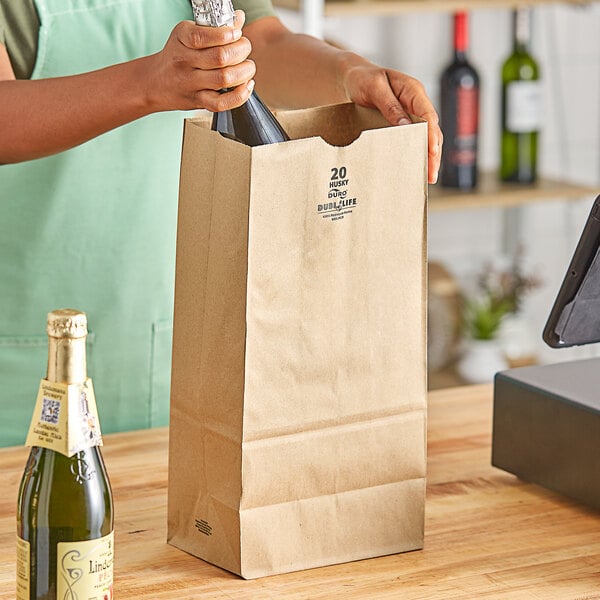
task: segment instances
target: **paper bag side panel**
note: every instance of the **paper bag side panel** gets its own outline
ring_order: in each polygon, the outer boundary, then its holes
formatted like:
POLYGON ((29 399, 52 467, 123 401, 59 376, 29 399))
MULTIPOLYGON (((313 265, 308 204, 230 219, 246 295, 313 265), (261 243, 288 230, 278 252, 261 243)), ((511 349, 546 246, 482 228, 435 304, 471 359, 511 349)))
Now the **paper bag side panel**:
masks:
POLYGON ((239 500, 241 493, 241 442, 244 371, 248 193, 250 153, 249 149, 194 124, 187 123, 184 141, 178 227, 175 297, 169 476, 169 506, 168 539, 172 544, 235 571, 239 568, 239 500), (228 170, 233 163, 237 169, 234 177, 228 170))
MULTIPOLYGON (((245 483, 241 506, 242 511, 288 502, 344 493, 362 488, 383 486, 406 480, 424 479, 426 475, 425 446, 425 410, 416 410, 407 413, 330 428, 314 430, 244 443, 242 469, 245 483)), ((297 525, 290 521, 287 526, 292 528, 297 525)), ((323 523, 324 532, 329 524, 323 523)))
POLYGON ((423 548, 425 479, 420 478, 377 487, 367 488, 242 512, 242 540, 243 554, 241 575, 246 579, 356 560, 423 548), (290 522, 297 524, 294 528, 289 526, 290 522))
POLYGON ((426 125, 420 124, 364 132, 351 147, 332 147, 315 138, 292 143, 295 154, 279 152, 261 167, 256 157, 253 163, 253 182, 249 228, 249 247, 244 441, 248 441, 382 417, 424 408, 426 403, 425 274, 425 241, 426 186, 423 163, 426 152, 426 125), (340 190, 345 196, 331 196, 340 190))
POLYGON ((318 139, 306 139, 273 156, 262 166, 258 155, 251 166, 253 183, 249 224, 249 253, 242 515, 242 576, 251 577, 418 548, 422 545, 425 474, 426 348, 425 294, 426 270, 426 125, 366 131, 348 147, 332 147, 318 139))

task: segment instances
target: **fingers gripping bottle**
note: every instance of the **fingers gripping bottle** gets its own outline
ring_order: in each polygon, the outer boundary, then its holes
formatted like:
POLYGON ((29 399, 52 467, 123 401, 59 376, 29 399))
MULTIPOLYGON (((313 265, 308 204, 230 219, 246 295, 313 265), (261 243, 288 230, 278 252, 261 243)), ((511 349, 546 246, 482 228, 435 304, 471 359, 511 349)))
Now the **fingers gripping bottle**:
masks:
POLYGON ((87 321, 84 312, 68 309, 49 312, 47 326, 49 340, 47 376, 41 382, 26 444, 32 448, 20 484, 17 513, 17 600, 112 600, 113 546, 113 506, 111 489, 99 447, 102 443, 91 380, 86 375, 86 351, 87 321))
MULTIPOLYGON (((239 107, 229 110, 214 113, 212 124, 212 129, 219 132, 225 136, 250 146, 256 146, 286 141, 289 137, 280 124, 254 91, 245 103, 239 107)), ((233 25, 234 11, 231 0, 191 0, 195 21, 197 25, 216 27, 233 25)))

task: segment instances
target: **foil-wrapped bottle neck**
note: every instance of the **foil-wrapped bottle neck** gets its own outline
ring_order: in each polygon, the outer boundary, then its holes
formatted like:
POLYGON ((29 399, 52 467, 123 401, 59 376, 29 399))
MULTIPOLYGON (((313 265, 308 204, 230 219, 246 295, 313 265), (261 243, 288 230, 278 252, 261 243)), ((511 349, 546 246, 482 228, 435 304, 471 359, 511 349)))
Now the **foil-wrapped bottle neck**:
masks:
POLYGON ((86 351, 87 319, 85 313, 72 309, 59 309, 48 314, 47 331, 49 340, 47 377, 48 381, 71 384, 84 382, 86 378, 86 351))
POLYGON ((195 23, 198 25, 215 27, 228 26, 233 25, 234 17, 234 9, 231 0, 191 0, 195 23))

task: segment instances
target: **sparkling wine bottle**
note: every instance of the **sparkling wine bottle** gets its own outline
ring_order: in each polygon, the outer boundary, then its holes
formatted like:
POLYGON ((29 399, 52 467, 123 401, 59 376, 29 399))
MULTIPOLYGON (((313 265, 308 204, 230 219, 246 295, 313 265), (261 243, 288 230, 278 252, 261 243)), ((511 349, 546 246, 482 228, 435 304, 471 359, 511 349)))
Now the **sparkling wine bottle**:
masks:
POLYGON ((20 485, 17 510, 17 600, 112 599, 113 549, 113 510, 111 489, 99 447, 102 443, 91 380, 86 377, 86 349, 87 321, 84 313, 69 309, 53 311, 48 316, 47 330, 49 338, 47 378, 42 380, 26 444, 32 446, 20 485))
POLYGON ((502 71, 502 120, 500 176, 502 180, 521 183, 531 183, 535 181, 537 172, 537 157, 538 135, 541 125, 541 103, 542 97, 538 64, 529 52, 530 34, 530 8, 520 7, 513 11, 513 51, 503 64, 502 71))
MULTIPOLYGON (((230 110, 214 113, 212 124, 212 129, 218 131, 225 136, 250 146, 256 146, 289 140, 288 136, 280 124, 254 91, 245 103, 239 107, 230 110)), ((231 0, 191 0, 196 25, 217 27, 233 24, 234 10, 231 0)))
POLYGON ((466 190, 473 189, 477 183, 478 120, 479 122, 479 75, 467 58, 468 42, 468 16, 466 12, 457 12, 454 16, 454 56, 452 62, 443 71, 441 79, 441 126, 444 136, 444 148, 440 176, 441 185, 466 190))

